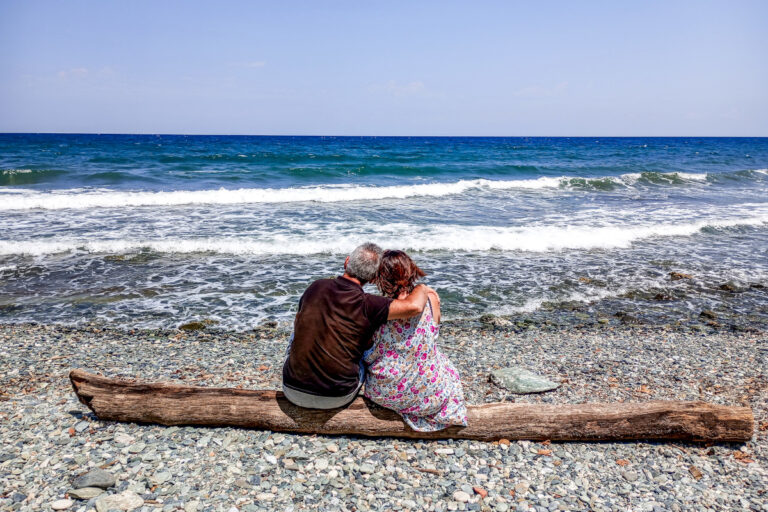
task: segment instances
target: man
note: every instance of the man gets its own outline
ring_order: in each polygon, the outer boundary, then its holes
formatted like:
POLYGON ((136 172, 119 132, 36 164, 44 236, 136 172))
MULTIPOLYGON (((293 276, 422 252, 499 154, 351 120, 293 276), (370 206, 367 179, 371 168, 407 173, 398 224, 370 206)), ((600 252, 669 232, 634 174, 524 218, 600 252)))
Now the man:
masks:
POLYGON ((428 287, 419 284, 406 299, 397 300, 365 293, 362 286, 376 277, 383 250, 375 244, 367 243, 356 248, 345 260, 343 275, 334 279, 323 279, 312 283, 301 297, 294 324, 294 334, 283 369, 283 390, 287 399, 296 405, 309 408, 330 409, 345 406, 356 397, 364 380, 364 369, 361 362, 363 353, 371 346, 373 333, 389 319, 408 319, 422 312, 427 300, 428 287))

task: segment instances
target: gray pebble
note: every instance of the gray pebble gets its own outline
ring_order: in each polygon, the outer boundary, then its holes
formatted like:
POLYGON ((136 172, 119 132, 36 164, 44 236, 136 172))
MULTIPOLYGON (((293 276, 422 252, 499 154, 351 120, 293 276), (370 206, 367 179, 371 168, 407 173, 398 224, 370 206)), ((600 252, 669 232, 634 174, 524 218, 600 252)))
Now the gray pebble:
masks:
POLYGON ((102 469, 95 469, 90 471, 89 471, 83 475, 76 477, 72 482, 72 486, 77 489, 81 488, 94 487, 105 489, 114 486, 116 482, 116 479, 114 475, 102 469))

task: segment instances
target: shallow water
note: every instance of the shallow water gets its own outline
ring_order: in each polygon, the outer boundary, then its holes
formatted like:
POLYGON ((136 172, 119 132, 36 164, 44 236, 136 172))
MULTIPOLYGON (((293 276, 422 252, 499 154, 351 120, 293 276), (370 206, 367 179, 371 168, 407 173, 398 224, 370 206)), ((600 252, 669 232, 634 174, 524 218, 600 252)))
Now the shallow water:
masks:
POLYGON ((298 297, 310 280, 338 274, 345 255, 358 243, 371 240, 386 248, 405 248, 428 274, 428 282, 442 294, 446 318, 475 317, 486 313, 552 316, 557 310, 609 315, 622 310, 655 322, 696 316, 705 308, 734 321, 768 323, 768 236, 768 139, 620 138, 370 138, 41 135, 0 135, 0 322, 26 321, 76 323, 102 319, 119 326, 172 327, 190 319, 211 318, 227 329, 247 329, 267 319, 291 320, 298 297), (670 272, 688 273, 694 278, 671 281, 670 272))

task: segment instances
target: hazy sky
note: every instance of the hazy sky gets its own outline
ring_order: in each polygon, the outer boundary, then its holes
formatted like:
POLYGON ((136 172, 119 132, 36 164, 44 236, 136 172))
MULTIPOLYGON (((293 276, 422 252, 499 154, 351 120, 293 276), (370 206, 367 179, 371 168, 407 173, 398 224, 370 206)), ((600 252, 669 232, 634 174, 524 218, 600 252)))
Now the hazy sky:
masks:
POLYGON ((434 1, 179 2, 163 1, 70 1, 0 0, 0 131, 37 132, 414 135, 768 135, 768 2, 762 1, 562 1, 434 1))

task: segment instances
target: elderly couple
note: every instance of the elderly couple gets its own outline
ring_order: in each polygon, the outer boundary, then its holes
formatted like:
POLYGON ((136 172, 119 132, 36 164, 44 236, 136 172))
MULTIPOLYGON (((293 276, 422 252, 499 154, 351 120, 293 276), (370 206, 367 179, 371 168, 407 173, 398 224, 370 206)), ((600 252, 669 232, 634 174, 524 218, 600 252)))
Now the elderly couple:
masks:
POLYGON ((345 406, 355 399, 364 383, 366 397, 384 407, 395 410, 412 429, 419 431, 436 431, 453 425, 466 426, 466 410, 460 377, 454 366, 436 347, 440 318, 440 301, 435 291, 423 284, 416 285, 416 281, 425 275, 404 251, 382 251, 376 244, 368 243, 356 248, 345 260, 343 275, 334 279, 323 279, 312 283, 301 297, 294 324, 294 330, 283 369, 283 390, 287 399, 294 404, 305 408, 331 409, 345 406), (362 286, 370 282, 377 286, 383 296, 365 293, 362 286))

